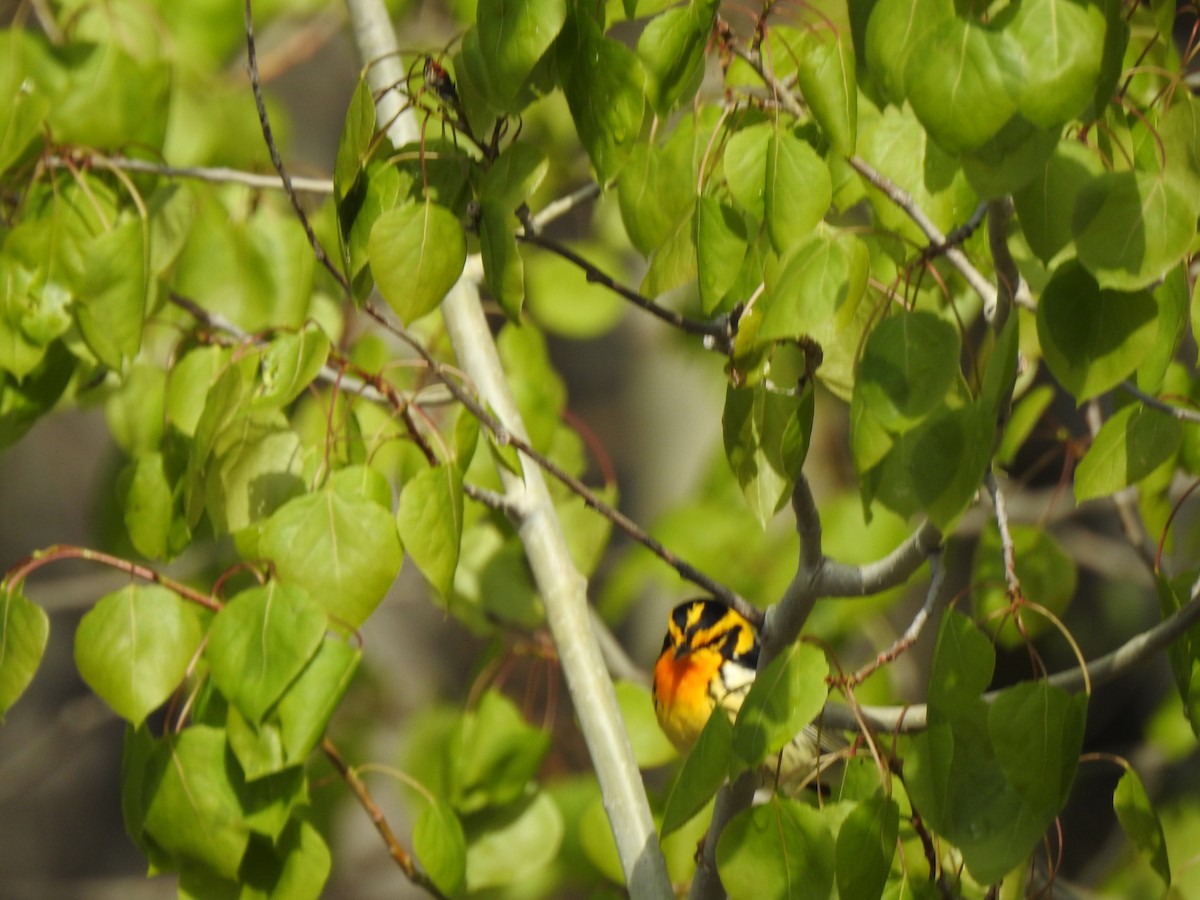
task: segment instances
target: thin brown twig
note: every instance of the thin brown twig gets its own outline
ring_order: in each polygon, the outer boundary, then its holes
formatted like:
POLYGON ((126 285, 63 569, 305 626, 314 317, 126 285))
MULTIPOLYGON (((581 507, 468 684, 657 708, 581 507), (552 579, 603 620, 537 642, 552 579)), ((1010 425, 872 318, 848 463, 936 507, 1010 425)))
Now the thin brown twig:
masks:
POLYGON ((383 812, 374 800, 365 784, 354 770, 345 761, 331 740, 326 735, 321 742, 322 750, 367 813, 393 859, 410 882, 440 900, 446 900, 446 897, 397 839, 383 812))
POLYGON ((103 564, 127 573, 132 577, 158 584, 186 599, 214 611, 220 610, 222 605, 217 599, 146 566, 100 551, 78 546, 59 544, 37 551, 15 565, 4 574, 3 585, 9 589, 19 586, 31 573, 48 564, 66 559, 78 559, 103 564))

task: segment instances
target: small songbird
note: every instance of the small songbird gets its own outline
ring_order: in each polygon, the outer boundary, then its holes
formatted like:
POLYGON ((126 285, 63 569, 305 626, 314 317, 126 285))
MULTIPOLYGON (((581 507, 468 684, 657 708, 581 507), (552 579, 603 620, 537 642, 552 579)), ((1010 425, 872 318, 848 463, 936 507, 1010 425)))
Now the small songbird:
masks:
MULTIPOLYGON (((731 607, 715 598, 702 598, 681 603, 672 610, 660 655, 655 663, 652 692, 654 705, 660 727, 680 752, 686 753, 692 747, 714 710, 720 708, 733 720, 755 679, 760 651, 758 628, 731 607)), ((791 793, 808 783, 846 748, 843 739, 809 724, 772 761, 770 774, 774 782, 791 793)))

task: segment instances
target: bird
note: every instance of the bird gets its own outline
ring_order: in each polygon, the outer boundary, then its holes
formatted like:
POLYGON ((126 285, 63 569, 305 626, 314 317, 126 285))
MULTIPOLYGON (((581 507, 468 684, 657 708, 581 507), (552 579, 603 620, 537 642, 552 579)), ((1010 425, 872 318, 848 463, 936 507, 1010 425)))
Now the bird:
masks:
MULTIPOLYGON (((652 698, 660 728, 680 752, 686 754, 695 743, 713 711, 720 709, 733 721, 755 679, 761 646, 758 628, 726 603, 713 597, 688 600, 674 607, 668 619, 666 636, 653 670, 652 698)), ((794 794, 809 784, 847 749, 846 741, 814 724, 805 727, 764 769, 764 780, 768 778, 787 793, 794 794)))

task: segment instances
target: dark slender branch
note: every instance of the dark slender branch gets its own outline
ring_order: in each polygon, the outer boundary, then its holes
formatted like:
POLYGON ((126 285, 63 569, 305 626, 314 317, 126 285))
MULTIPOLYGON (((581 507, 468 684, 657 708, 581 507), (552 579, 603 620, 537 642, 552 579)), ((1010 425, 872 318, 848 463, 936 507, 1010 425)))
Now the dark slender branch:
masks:
POLYGON ((1122 389, 1148 406, 1163 412, 1183 422, 1194 423, 1200 423, 1200 411, 1189 409, 1169 403, 1159 398, 1141 391, 1133 382, 1127 380, 1120 383, 1122 389))
POLYGON ((432 897, 447 900, 445 896, 397 839, 382 811, 357 773, 344 761, 336 747, 328 737, 322 737, 321 747, 326 756, 350 789, 368 815, 392 857, 408 880, 414 885, 424 890, 432 897))
POLYGON ((127 573, 132 577, 160 585, 184 598, 214 611, 221 610, 221 603, 212 596, 166 576, 146 566, 99 551, 71 545, 54 545, 35 553, 20 562, 5 573, 3 583, 8 588, 15 588, 37 569, 54 562, 66 559, 79 559, 102 564, 127 573))
POLYGON ((247 46, 247 56, 249 77, 262 131, 272 163, 282 181, 295 213, 305 232, 316 258, 331 274, 347 296, 351 294, 349 282, 346 277, 330 258, 317 238, 284 166, 280 153, 274 139, 267 112, 259 75, 252 19, 251 0, 244 0, 244 23, 247 46))
POLYGON ((551 252, 570 262, 583 272, 588 282, 600 284, 636 306, 687 334, 704 337, 705 346, 727 356, 733 352, 733 341, 736 334, 736 319, 728 315, 722 315, 710 320, 695 319, 661 306, 632 289, 618 283, 605 272, 569 248, 555 240, 539 233, 526 208, 518 212, 525 230, 516 234, 518 239, 551 252))

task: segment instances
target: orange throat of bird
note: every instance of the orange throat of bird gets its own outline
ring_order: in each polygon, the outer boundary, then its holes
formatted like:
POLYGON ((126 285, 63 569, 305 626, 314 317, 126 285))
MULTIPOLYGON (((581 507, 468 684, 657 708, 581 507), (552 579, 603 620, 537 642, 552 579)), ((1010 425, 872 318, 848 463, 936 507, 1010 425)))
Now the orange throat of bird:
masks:
POLYGON ((702 649, 677 657, 673 649, 667 649, 657 660, 654 671, 654 704, 659 723, 665 734, 682 753, 689 750, 706 724, 716 704, 711 687, 724 660, 718 652, 702 649))

